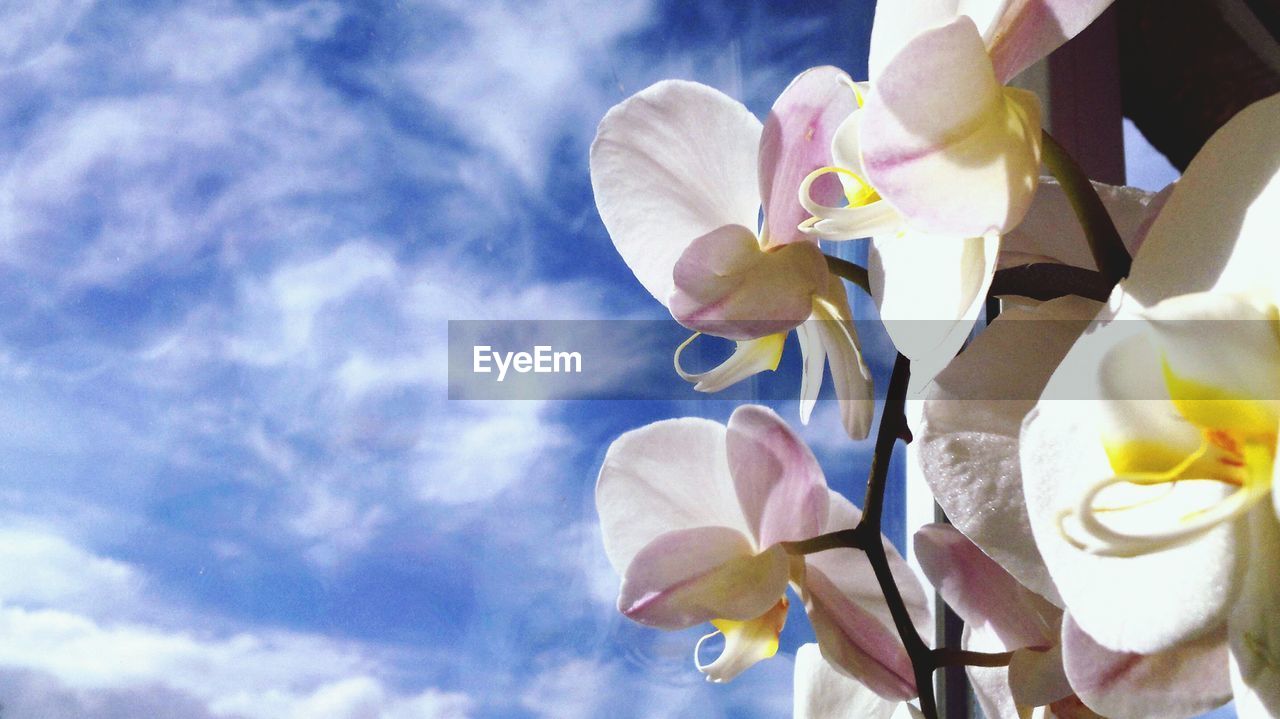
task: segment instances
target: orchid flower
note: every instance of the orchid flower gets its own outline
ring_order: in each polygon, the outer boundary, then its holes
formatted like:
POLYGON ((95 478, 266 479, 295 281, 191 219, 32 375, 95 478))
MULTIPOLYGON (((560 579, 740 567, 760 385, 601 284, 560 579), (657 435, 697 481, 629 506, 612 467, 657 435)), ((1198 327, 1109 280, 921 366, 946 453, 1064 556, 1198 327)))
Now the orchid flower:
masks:
POLYGON ((1027 212, 1038 184, 1041 139, 1039 102, 1033 93, 1003 86, 1015 75, 1086 27, 1111 0, 899 0, 877 3, 870 48, 869 75, 863 106, 836 129, 832 151, 834 165, 814 172, 801 187, 802 202, 813 215, 805 230, 825 239, 872 238, 870 272, 872 293, 890 335, 899 351, 923 366, 912 370, 926 382, 959 350, 979 313, 995 269, 1001 235, 1013 229, 1027 212), (846 189, 846 205, 834 207, 808 195, 809 183, 829 172, 837 175, 846 189))
POLYGON ((1242 110, 1209 140, 1178 182, 1135 259, 1131 276, 1120 284, 1091 327, 1067 352, 1020 432, 1021 474, 1032 528, 1039 552, 1083 638, 1108 651, 1148 653, 1225 634, 1231 684, 1239 717, 1280 717, 1280 626, 1274 611, 1280 600, 1280 502, 1274 489, 1276 444, 1280 426, 1280 283, 1276 278, 1276 228, 1280 226, 1279 95, 1242 110))
MULTIPOLYGON (((645 288, 694 334, 676 353, 676 370, 699 391, 714 392, 779 364, 787 331, 796 329, 804 361, 800 412, 806 423, 819 394, 825 366, 829 361, 846 433, 856 439, 867 435, 873 410, 871 377, 862 357, 843 283, 829 272, 818 244, 796 228, 806 214, 795 196, 801 180, 814 168, 829 164, 831 132, 854 108, 846 74, 823 66, 799 75, 778 99, 764 126, 744 106, 712 88, 686 81, 661 81, 613 107, 601 122, 590 155, 592 183, 600 215, 619 253, 645 288), (702 332, 737 341, 735 353, 719 367, 696 374, 681 368, 680 354, 702 332)), ((829 197, 838 184, 831 182, 814 190, 829 197)))
POLYGON ((810 643, 801 646, 796 652, 794 674, 793 719, 830 719, 834 717, 856 717, 860 719, 923 719, 923 714, 914 706, 906 702, 887 700, 831 665, 822 655, 818 645, 810 643))
MULTIPOLYGON (((848 500, 828 489, 822 470, 810 450, 772 410, 751 404, 735 410, 726 426, 710 420, 691 418, 660 421, 622 435, 608 448, 595 491, 606 554, 623 579, 617 604, 624 615, 644 625, 673 630, 710 622, 724 638, 724 650, 714 661, 704 664, 695 648, 695 664, 711 681, 724 682, 776 652, 787 609, 786 588, 791 585, 804 603, 825 658, 884 697, 904 699, 916 694, 911 664, 897 636, 870 564, 862 552, 850 549, 830 550, 806 556, 788 554, 785 544, 856 526, 861 514, 848 500)), ((892 569, 914 621, 922 627, 928 624, 923 591, 897 552, 886 546, 892 569)))
MULTIPOLYGON (((1042 303, 1027 301, 1006 308, 937 378, 924 403, 917 443, 920 466, 936 499, 959 530, 983 550, 979 555, 951 530, 932 529, 916 535, 916 552, 930 578, 968 624, 966 647, 983 651, 1016 651, 1010 668, 969 668, 970 678, 989 717, 1007 719, 1025 716, 1030 706, 1046 701, 1045 716, 1074 717, 1116 716, 1158 719, 1196 716, 1230 698, 1225 639, 1221 630, 1147 654, 1106 649, 1082 631, 1066 606, 1037 546, 1026 504, 1019 460, 1021 426, 1063 358, 1104 304, 1070 296, 1042 303), (1061 634, 1040 637, 1037 650, 1009 642, 1010 631, 989 632, 1010 618, 994 622, 989 616, 1012 598, 1030 593, 1058 607, 1056 614, 1041 607, 1032 616, 1049 617, 1061 634), (983 598, 981 592, 997 587, 994 597, 983 598), (1051 698, 1069 687, 1068 695, 1051 698)), ((1058 189, 1051 184, 1039 193, 1025 221, 1005 239, 1001 262, 1046 261, 1092 267, 1078 224, 1058 189)), ((1154 196, 1131 189, 1095 185, 1130 250, 1140 249, 1172 188, 1154 196)))

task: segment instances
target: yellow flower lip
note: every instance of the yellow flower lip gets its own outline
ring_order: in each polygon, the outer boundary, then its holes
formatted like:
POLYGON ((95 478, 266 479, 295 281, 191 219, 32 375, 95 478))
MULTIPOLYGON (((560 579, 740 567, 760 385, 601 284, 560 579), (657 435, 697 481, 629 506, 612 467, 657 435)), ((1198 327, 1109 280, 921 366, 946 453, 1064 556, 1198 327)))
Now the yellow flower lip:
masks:
POLYGON ((785 624, 790 601, 783 595, 774 606, 758 617, 745 621, 717 619, 711 621, 716 630, 700 638, 694 648, 694 659, 696 667, 705 674, 709 682, 718 683, 727 682, 749 667, 760 661, 775 656, 779 646, 778 638, 785 624), (713 661, 707 664, 701 662, 700 651, 704 642, 718 635, 724 635, 725 645, 720 655, 713 661))

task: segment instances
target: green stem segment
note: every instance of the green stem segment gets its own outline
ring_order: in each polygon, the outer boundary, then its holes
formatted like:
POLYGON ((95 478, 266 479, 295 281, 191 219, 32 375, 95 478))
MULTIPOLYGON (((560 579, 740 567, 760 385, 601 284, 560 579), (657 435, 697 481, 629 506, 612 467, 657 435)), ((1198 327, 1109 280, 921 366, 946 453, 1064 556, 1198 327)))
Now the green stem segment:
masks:
POLYGON ((1068 153, 1048 132, 1043 132, 1042 159, 1045 166, 1058 181, 1064 190, 1085 234, 1094 260, 1100 272, 1114 284, 1129 274, 1132 259, 1101 200, 1085 173, 1068 153))

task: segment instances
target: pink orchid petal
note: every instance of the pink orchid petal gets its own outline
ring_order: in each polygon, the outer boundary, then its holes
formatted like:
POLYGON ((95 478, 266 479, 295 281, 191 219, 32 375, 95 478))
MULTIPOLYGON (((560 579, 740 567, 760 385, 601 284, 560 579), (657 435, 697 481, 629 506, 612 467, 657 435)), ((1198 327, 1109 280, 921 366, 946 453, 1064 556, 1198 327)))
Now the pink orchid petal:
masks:
POLYGON ((822 470, 812 452, 773 410, 759 405, 745 405, 735 410, 728 423, 727 440, 727 456, 740 504, 758 546, 769 547, 779 542, 811 538, 821 533, 828 512, 828 489, 822 470))
POLYGON ((1040 59, 1046 56, 1087 27, 1111 4, 1112 0, 1013 0, 1002 14, 988 38, 988 44, 998 80, 1003 84, 1040 59))
MULTIPOLYGON (((760 195, 763 199, 767 244, 773 246, 811 240, 797 228, 810 215, 799 203, 798 190, 802 181, 814 170, 831 165, 831 144, 836 129, 857 107, 849 76, 835 67, 824 66, 807 70, 796 77, 778 98, 765 122, 760 144, 759 165, 760 195)), ((822 204, 831 205, 843 196, 839 180, 829 175, 815 182, 811 189, 811 197, 822 204)))
POLYGON ((953 524, 1024 586, 1056 603, 1061 600, 1033 538, 1025 501, 1019 464, 1019 433, 1024 419, 1035 403, 1056 366, 1102 305, 1078 297, 1064 297, 1030 307, 1009 307, 939 374, 926 399, 918 438, 920 465, 934 496, 953 524), (997 364, 1005 368, 1002 372, 990 371, 997 364))
POLYGON ((1056 644, 1061 610, 1023 586, 954 527, 944 524, 928 524, 915 533, 915 553, 924 572, 944 600, 968 625, 986 628, 997 636, 1006 651, 1025 647, 1046 648, 1056 644))
POLYGON ((711 88, 692 82, 669 80, 652 85, 611 109, 601 122, 590 152, 590 171, 597 207, 616 248, 641 283, 654 297, 665 304, 672 290, 672 269, 687 246, 697 238, 727 224, 755 228, 760 204, 756 180, 757 155, 761 129, 759 121, 740 103, 711 88))
POLYGON ((793 719, 829 719, 833 717, 856 717, 860 719, 895 719, 895 703, 882 698, 864 685, 833 667, 822 655, 818 645, 810 643, 801 646, 796 653, 795 666, 793 719))
MULTIPOLYGON (((806 556, 807 563, 824 571, 838 586, 843 594, 875 616, 887 627, 893 627, 893 620, 870 565, 865 559, 851 560, 840 551, 830 551, 806 556)), ((883 538, 885 553, 914 626, 923 636, 928 637, 932 631, 933 621, 925 591, 918 577, 887 538, 883 538)), ((855 528, 861 519, 861 511, 840 493, 831 490, 827 522, 822 532, 827 533, 855 528)))
POLYGON ((784 592, 788 581, 789 559, 781 547, 756 555, 749 538, 736 530, 725 527, 701 527, 669 532, 656 538, 637 553, 625 572, 618 600, 618 609, 630 619, 649 626, 666 629, 681 629, 714 619, 746 620, 753 619, 775 605, 784 592))
MULTIPOLYGON (((912 667, 895 629, 884 624, 862 606, 850 599, 827 573, 810 563, 805 572, 806 609, 824 657, 881 696, 893 700, 905 700, 917 695, 912 667)), ((824 552, 823 555, 837 555, 850 564, 860 559, 865 562, 865 556, 853 550, 824 552)))
POLYGON ((717 422, 698 418, 684 418, 659 421, 625 433, 610 445, 599 474, 595 496, 606 554, 615 570, 622 575, 637 553, 657 537, 671 531, 706 526, 729 527, 746 536, 749 532, 737 498, 726 455, 726 428, 717 422))
POLYGON ((948 24, 922 33, 910 41, 881 74, 863 111, 861 134, 862 161, 869 179, 880 195, 903 215, 908 225, 924 233, 972 237, 1004 232, 1017 225, 1030 205, 1038 182, 1041 132, 1039 104, 1033 93, 1000 87, 973 21, 965 15, 948 24))
POLYGON ((1229 293, 1253 291, 1276 292, 1275 251, 1275 228, 1280 225, 1280 177, 1275 160, 1276 128, 1280 123, 1280 94, 1258 101, 1238 113, 1212 136, 1188 166, 1152 226, 1123 287, 1146 307, 1177 295, 1210 290, 1229 293))
MULTIPOLYGON (((831 550, 807 556, 802 595, 824 656, 832 663, 868 686, 880 696, 891 699, 905 699, 915 695, 913 674, 872 569, 864 553, 853 550, 831 550)), ((917 631, 928 637, 932 624, 924 591, 915 575, 886 538, 885 549, 894 576, 917 631)), ((832 491, 825 533, 852 528, 860 521, 861 512, 844 497, 832 491)))
POLYGON ((767 251, 761 249, 755 235, 746 227, 730 225, 712 231, 694 240, 685 250, 674 267, 674 289, 669 299, 672 316, 688 328, 735 340, 753 339, 789 330, 807 319, 811 312, 813 295, 826 286, 829 273, 821 250, 814 243, 799 243, 767 251))
POLYGON ((1227 669, 1227 651, 1220 634, 1201 638, 1151 655, 1113 652, 1094 641, 1068 615, 1063 624, 1064 663, 1070 683, 1085 704, 1103 716, 1122 716, 1137 719, 1177 719, 1197 716, 1230 700, 1231 690, 1227 669))

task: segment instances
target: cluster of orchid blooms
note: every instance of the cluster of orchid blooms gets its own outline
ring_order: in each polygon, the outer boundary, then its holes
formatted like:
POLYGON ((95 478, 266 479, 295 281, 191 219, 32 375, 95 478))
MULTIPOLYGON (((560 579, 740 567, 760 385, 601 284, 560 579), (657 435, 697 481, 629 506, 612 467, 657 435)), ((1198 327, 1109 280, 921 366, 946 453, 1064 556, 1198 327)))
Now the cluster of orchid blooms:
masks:
POLYGON ((692 82, 662 81, 620 103, 602 120, 590 157, 598 211, 619 251, 640 282, 688 329, 737 342, 726 362, 702 374, 675 367, 697 389, 712 392, 778 365, 787 331, 796 330, 803 359, 800 418, 807 423, 828 364, 847 435, 858 440, 870 432, 875 400, 851 316, 845 280, 869 292, 900 355, 887 395, 864 510, 830 489, 813 454, 778 414, 762 406, 741 406, 725 424, 698 418, 666 419, 626 433, 608 448, 595 494, 608 558, 622 577, 618 609, 649 627, 682 629, 710 622, 725 648, 713 662, 694 661, 710 681, 726 681, 776 652, 791 589, 803 604, 818 639, 795 656, 796 717, 936 717, 930 676, 940 666, 964 665, 987 717, 1193 717, 1234 699, 1240 717, 1280 717, 1280 494, 1272 492, 1280 406, 1280 95, 1245 108, 1214 135, 1176 183, 1159 194, 1087 183, 1041 128, 1036 96, 1003 83, 1094 21, 1106 0, 898 0, 877 4, 866 83, 826 66, 803 72, 781 94, 764 123, 721 92, 692 82), (913 541, 922 572, 967 625, 962 647, 929 648, 932 623, 923 585, 879 530, 886 462, 897 438, 916 441, 922 473, 953 524, 920 528, 913 541), (818 240, 870 241, 866 269, 824 255, 818 240), (964 346, 989 294, 1006 299, 1000 316, 964 346), (909 429, 903 407, 907 396, 923 400, 909 429), (1059 180, 1039 178, 1042 160, 1059 180))

